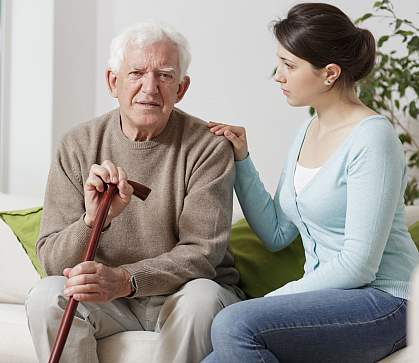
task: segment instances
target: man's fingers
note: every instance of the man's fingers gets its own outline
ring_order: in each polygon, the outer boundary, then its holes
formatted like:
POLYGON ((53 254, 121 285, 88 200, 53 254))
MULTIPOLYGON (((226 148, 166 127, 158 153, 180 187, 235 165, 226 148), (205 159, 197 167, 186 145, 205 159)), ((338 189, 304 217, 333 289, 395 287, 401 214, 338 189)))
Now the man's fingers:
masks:
POLYGON ((128 198, 132 195, 133 191, 133 187, 125 180, 123 180, 119 182, 118 186, 119 194, 120 198, 124 199, 128 198))
POLYGON ((93 274, 97 272, 100 264, 94 261, 86 261, 81 263, 80 263, 74 267, 72 269, 69 275, 69 278, 73 278, 75 276, 83 274, 93 274))
POLYGON ((93 175, 97 176, 102 179, 105 183, 111 183, 109 171, 104 167, 100 165, 94 164, 90 167, 89 178, 92 174, 93 175))
POLYGON ((80 294, 92 294, 90 293, 98 294, 100 290, 100 288, 98 284, 86 284, 82 285, 78 285, 66 287, 64 290, 64 295, 68 297, 73 295, 80 294))
POLYGON ((86 181, 86 190, 91 190, 89 191, 96 190, 99 192, 103 192, 105 189, 105 187, 102 179, 95 175, 96 174, 91 173, 86 181))
POLYGON ((98 293, 80 293, 72 295, 74 300, 78 301, 95 302, 99 302, 103 299, 101 299, 101 295, 98 293))
POLYGON ((69 288, 73 286, 81 285, 85 285, 95 283, 97 283, 98 279, 97 275, 92 273, 90 274, 82 274, 74 276, 69 278, 65 285, 66 288, 69 288))
POLYGON ((112 183, 117 184, 119 181, 119 175, 117 167, 109 160, 106 160, 102 162, 101 166, 106 169, 109 175, 109 179, 108 179, 107 183, 112 183))

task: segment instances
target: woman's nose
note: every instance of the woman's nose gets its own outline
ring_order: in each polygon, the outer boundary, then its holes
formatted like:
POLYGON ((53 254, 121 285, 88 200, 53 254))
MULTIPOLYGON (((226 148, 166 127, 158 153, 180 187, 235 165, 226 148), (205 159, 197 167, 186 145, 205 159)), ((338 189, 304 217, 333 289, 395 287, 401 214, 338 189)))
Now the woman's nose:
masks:
POLYGON ((281 83, 285 83, 286 81, 286 79, 281 71, 280 66, 277 66, 275 70, 274 79, 277 82, 281 83))

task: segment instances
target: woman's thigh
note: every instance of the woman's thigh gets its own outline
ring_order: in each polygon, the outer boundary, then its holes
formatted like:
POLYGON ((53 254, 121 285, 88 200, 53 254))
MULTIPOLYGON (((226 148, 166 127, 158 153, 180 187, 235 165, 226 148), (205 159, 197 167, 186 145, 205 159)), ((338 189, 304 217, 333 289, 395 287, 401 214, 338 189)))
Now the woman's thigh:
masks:
POLYGON ((379 290, 370 288, 343 290, 333 289, 289 295, 267 297, 245 301, 229 306, 218 315, 213 324, 212 336, 215 356, 222 362, 317 362, 342 362, 361 363, 375 362, 405 345, 406 325, 406 301, 379 290))

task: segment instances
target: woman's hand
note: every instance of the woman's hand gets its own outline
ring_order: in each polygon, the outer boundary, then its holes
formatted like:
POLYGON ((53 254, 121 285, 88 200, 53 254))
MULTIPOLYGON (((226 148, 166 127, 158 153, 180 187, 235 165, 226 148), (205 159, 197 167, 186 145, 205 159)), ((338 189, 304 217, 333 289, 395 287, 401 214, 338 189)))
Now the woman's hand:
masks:
POLYGON ((228 125, 220 123, 213 122, 209 122, 208 126, 211 132, 216 135, 222 135, 232 143, 233 147, 235 160, 239 161, 245 159, 248 154, 248 150, 245 127, 243 127, 228 125))

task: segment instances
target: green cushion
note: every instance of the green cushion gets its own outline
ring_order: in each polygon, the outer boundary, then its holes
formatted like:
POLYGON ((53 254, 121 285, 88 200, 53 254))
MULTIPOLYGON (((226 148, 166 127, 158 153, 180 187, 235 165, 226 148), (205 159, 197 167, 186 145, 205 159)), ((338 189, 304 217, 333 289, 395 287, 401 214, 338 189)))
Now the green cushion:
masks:
MULTIPOLYGON (((233 225, 232 230, 230 244, 230 248, 234 255, 235 261, 235 266, 238 270, 240 274, 240 281, 239 285, 244 292, 251 298, 259 297, 284 285, 288 282, 299 279, 303 276, 303 267, 305 260, 304 251, 300 236, 297 237, 289 246, 282 250, 277 252, 271 252, 265 249, 262 243, 255 233, 254 234, 244 218, 233 225)), ((419 220, 408 228, 414 242, 419 251, 419 220)))
POLYGON ((0 218, 9 226, 27 254, 36 270, 41 277, 46 276, 39 260, 36 254, 36 250, 35 245, 38 238, 42 211, 42 207, 38 207, 24 210, 0 212, 0 218))
POLYGON ((416 246, 418 249, 419 251, 419 220, 409 227, 409 231, 413 240, 414 241, 416 246))
POLYGON ((231 234, 230 245, 230 249, 234 255, 235 265, 240 274, 240 280, 239 287, 251 298, 260 297, 284 285, 289 281, 296 280, 302 277, 304 272, 303 268, 305 260, 304 251, 300 236, 299 236, 287 247, 277 252, 271 252, 265 249, 261 241, 251 229, 244 218, 233 225, 231 234))
MULTIPOLYGON (((244 218, 233 225, 231 234, 230 247, 235 259, 235 266, 240 274, 240 288, 251 298, 260 297, 284 285, 288 282, 299 279, 303 276, 303 266, 305 261, 304 252, 300 235, 287 247, 279 252, 271 252, 265 249, 261 241, 251 229, 244 218)), ((0 218, 10 227, 27 254, 36 270, 41 277, 46 276, 36 255, 35 246, 39 233, 42 207, 38 207, 24 210, 0 212, 0 218)), ((418 249, 419 249, 419 220, 409 227, 409 231, 418 249)))

